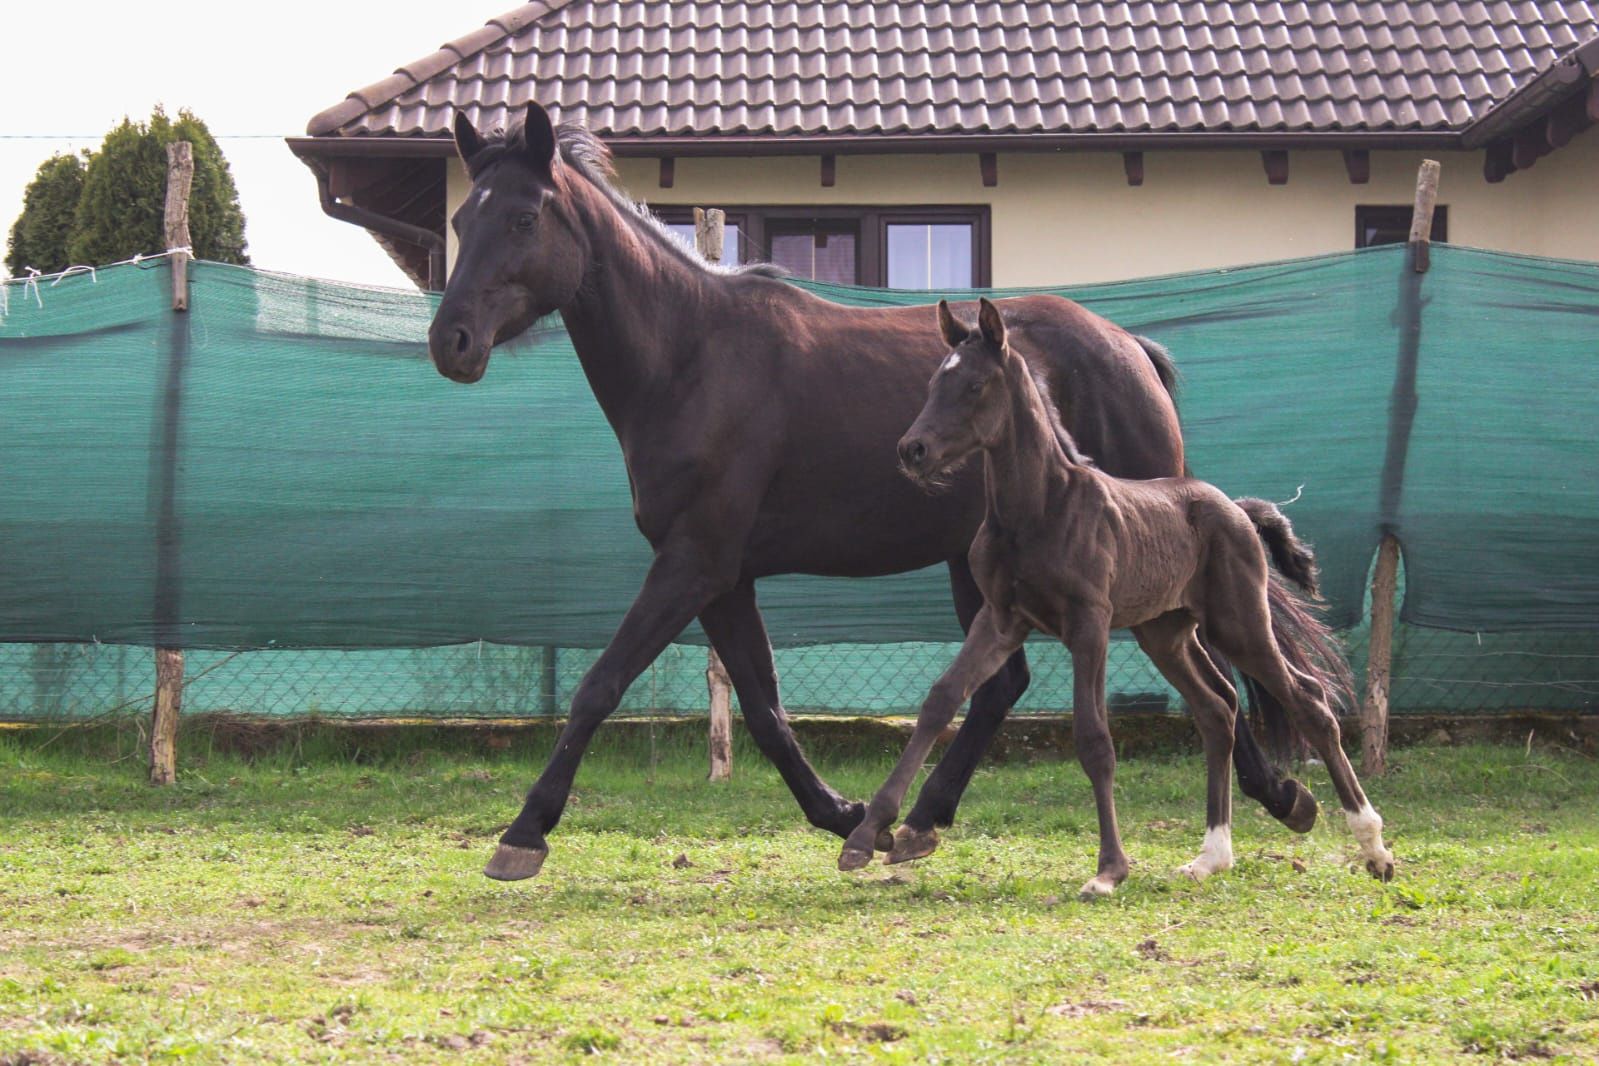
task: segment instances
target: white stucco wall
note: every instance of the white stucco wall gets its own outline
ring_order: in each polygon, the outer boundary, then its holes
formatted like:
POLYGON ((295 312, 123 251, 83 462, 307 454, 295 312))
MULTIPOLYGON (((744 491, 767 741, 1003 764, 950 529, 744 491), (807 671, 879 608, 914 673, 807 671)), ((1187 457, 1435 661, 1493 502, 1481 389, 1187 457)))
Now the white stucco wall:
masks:
MULTIPOLYGON (((1004 154, 998 158, 998 186, 982 187, 977 156, 837 156, 835 186, 822 188, 818 158, 677 159, 673 189, 658 187, 659 164, 653 159, 619 159, 618 176, 631 194, 652 204, 721 207, 752 205, 987 204, 991 206, 993 283, 998 286, 1069 284, 1135 277, 1340 251, 1352 248, 1356 204, 1410 204, 1419 162, 1429 155, 1442 163, 1439 203, 1448 205, 1451 243, 1537 255, 1599 260, 1599 203, 1591 194, 1592 174, 1599 170, 1599 134, 1589 130, 1563 149, 1496 185, 1483 180, 1483 153, 1372 152, 1370 183, 1352 185, 1338 151, 1291 151, 1289 183, 1269 186, 1257 151, 1146 152, 1144 185, 1127 186, 1120 153, 1078 152, 1004 154)), ((448 179, 449 211, 454 212, 468 188, 463 169, 454 163, 448 179)), ((456 241, 449 234, 449 257, 453 266, 456 241)))

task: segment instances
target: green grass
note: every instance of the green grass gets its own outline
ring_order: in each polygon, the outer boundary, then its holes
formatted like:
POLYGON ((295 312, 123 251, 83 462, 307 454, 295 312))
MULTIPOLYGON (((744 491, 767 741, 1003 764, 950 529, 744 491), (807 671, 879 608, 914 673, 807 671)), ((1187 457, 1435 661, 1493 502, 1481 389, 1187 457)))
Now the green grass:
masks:
MULTIPOLYGON (((805 828, 774 772, 741 747, 731 785, 706 784, 699 749, 677 741, 658 751, 601 736, 539 880, 500 886, 477 873, 544 753, 514 750, 494 759, 434 750, 371 762, 293 749, 251 762, 190 750, 177 788, 147 788, 138 761, 0 735, 0 1062, 693 1061, 1192 1061, 1594 1061, 1599 1044, 1599 762, 1542 748, 1401 749, 1393 773, 1370 786, 1402 867, 1387 887, 1353 868, 1354 845, 1339 816, 1296 838, 1240 799, 1234 869, 1197 886, 1171 873, 1197 849, 1202 830, 1202 766, 1193 756, 1124 760, 1117 795, 1134 874, 1113 900, 1083 905, 1073 891, 1092 871, 1095 823, 1085 780, 1072 762, 985 768, 943 849, 923 863, 845 876, 833 870, 839 842, 805 828)), ((822 772, 847 794, 866 796, 889 762, 820 758, 822 772)), ((1311 767, 1306 778, 1327 809, 1332 795, 1324 772, 1311 767)))

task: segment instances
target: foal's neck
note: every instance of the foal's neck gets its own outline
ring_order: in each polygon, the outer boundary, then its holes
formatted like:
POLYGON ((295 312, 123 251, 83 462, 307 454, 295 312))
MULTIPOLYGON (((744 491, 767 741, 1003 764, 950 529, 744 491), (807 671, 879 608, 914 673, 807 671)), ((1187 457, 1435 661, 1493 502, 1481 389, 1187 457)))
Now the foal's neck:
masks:
POLYGON ((1010 410, 997 440, 985 448, 984 461, 988 521, 1006 529, 1045 521, 1051 488, 1069 483, 1072 465, 1056 433, 1054 421, 1023 359, 1008 355, 1004 370, 1010 410))

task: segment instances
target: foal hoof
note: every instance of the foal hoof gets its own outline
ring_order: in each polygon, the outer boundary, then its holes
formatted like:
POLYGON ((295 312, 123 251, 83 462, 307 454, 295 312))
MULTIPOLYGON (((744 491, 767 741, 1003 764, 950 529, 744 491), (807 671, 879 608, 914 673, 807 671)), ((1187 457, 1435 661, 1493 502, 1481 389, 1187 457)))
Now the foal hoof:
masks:
POLYGON ((1096 875, 1083 885, 1079 894, 1079 899, 1084 902, 1093 902, 1111 896, 1116 888, 1117 882, 1112 877, 1105 875, 1096 875))
POLYGON ((922 831, 913 830, 906 826, 902 826, 893 835, 885 857, 885 864, 891 865, 915 860, 926 857, 935 851, 939 843, 939 837, 935 828, 922 831))
POLYGON ((483 870, 485 877, 501 881, 517 881, 532 878, 538 874, 548 854, 548 847, 528 848, 501 843, 483 870))
POLYGON ((837 864, 840 871, 847 872, 858 870, 868 865, 872 860, 873 852, 856 848, 846 845, 841 851, 837 864))
POLYGON ((1291 808, 1287 814, 1281 817, 1282 823, 1296 833, 1308 833, 1314 826, 1318 816, 1318 804, 1314 797, 1304 785, 1295 779, 1287 778, 1284 783, 1295 791, 1295 797, 1291 808))

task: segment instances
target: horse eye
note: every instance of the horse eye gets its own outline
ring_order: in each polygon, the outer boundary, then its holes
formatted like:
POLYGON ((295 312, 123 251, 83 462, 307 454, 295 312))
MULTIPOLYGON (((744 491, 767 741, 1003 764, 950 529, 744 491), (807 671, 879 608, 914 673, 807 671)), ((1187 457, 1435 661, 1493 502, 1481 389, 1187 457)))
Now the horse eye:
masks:
POLYGON ((518 216, 515 226, 516 230, 520 232, 529 232, 534 229, 536 221, 536 217, 534 213, 530 212, 524 212, 518 216))
POLYGON ((978 380, 970 383, 967 387, 967 393, 971 395, 975 395, 981 392, 984 387, 984 382, 978 380))

